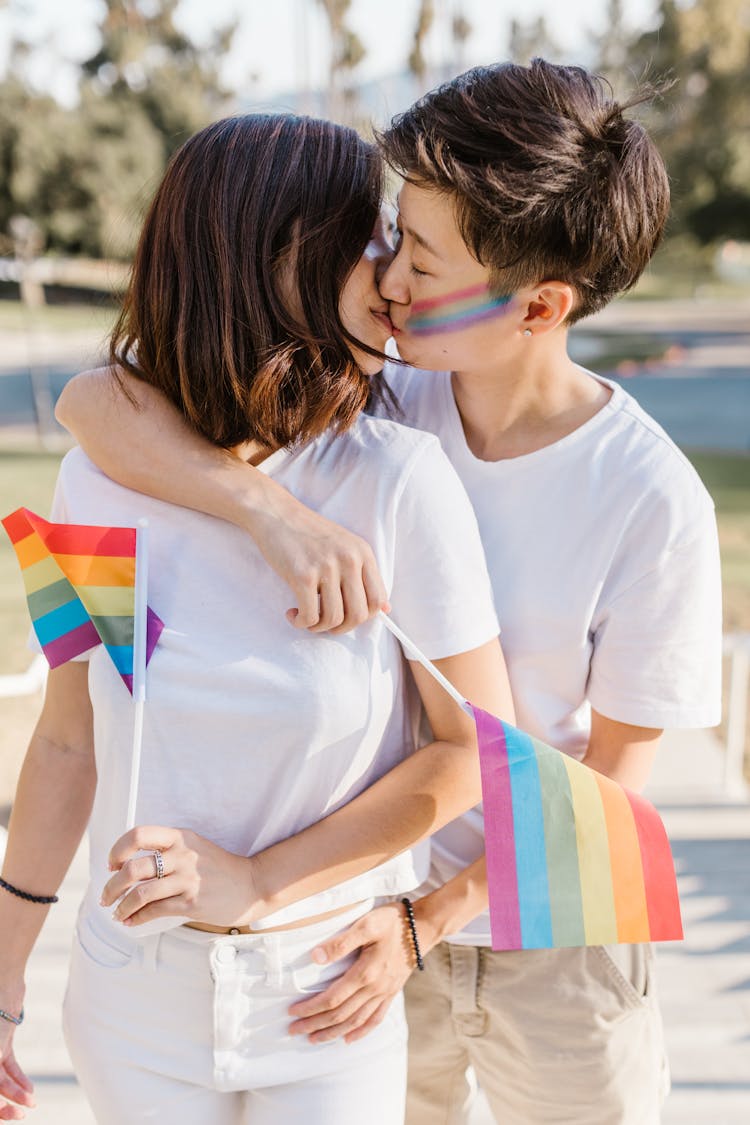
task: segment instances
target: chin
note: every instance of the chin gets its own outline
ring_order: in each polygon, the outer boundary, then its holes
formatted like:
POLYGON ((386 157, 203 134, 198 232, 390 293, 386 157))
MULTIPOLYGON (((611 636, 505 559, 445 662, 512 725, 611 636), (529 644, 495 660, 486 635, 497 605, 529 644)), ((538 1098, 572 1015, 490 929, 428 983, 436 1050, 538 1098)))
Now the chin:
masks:
POLYGON ((359 361, 358 365, 365 376, 372 377, 381 373, 384 367, 384 361, 371 356, 365 356, 359 361))
POLYGON ((434 347, 430 347, 429 343, 404 334, 397 338, 398 353, 401 358, 413 366, 427 370, 442 370, 445 365, 445 355, 434 347))
MULTIPOLYGON (((372 356, 358 349, 353 349, 352 354, 357 365, 364 375, 369 376, 373 376, 381 372, 384 366, 385 360, 378 357, 372 356)), ((369 340, 363 341, 375 349, 384 353, 388 338, 380 338, 377 340, 369 340)))

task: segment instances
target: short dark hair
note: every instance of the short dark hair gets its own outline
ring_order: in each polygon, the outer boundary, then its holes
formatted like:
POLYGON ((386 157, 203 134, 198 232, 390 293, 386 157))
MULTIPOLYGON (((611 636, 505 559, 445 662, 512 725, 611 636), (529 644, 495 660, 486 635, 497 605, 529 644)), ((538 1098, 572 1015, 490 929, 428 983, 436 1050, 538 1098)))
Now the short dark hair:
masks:
POLYGON ((622 113, 658 92, 652 87, 621 104, 615 101, 607 81, 577 66, 560 66, 536 57, 528 67, 510 63, 474 68, 431 92, 395 120, 379 138, 387 162, 410 180, 454 196, 460 232, 472 254, 489 268, 498 291, 506 293, 553 278, 571 284, 578 298, 568 319, 571 323, 602 308, 614 295, 633 287, 660 242, 669 212, 669 184, 663 160, 643 126, 622 113))
POLYGON ((253 439, 273 448, 316 436, 330 426, 345 430, 366 404, 371 383, 352 358, 350 344, 379 355, 347 332, 338 313, 341 289, 367 246, 379 212, 382 189, 382 163, 377 149, 350 129, 324 121, 288 115, 244 115, 217 121, 190 138, 172 158, 145 220, 123 309, 110 341, 111 363, 163 390, 195 428, 217 445, 228 447, 253 439), (291 303, 279 272, 284 265, 293 277, 295 301, 291 303))

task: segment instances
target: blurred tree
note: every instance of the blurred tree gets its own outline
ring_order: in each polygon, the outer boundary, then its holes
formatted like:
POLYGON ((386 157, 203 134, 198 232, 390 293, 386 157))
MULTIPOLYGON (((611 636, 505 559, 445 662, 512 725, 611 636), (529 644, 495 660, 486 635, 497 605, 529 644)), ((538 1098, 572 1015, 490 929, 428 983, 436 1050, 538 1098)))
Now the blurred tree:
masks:
POLYGON ((472 26, 462 10, 462 5, 460 1, 451 19, 451 35, 453 46, 455 63, 457 70, 462 71, 465 67, 465 55, 466 45, 472 33, 472 26))
POLYGON ((435 19, 435 9, 433 0, 420 0, 412 46, 407 60, 409 69, 416 79, 421 93, 427 83, 427 76, 428 68, 425 53, 425 43, 435 19))
POLYGON ((329 28, 330 42, 330 56, 328 80, 328 114, 332 119, 352 121, 356 115, 356 95, 351 82, 352 73, 365 56, 366 50, 359 36, 348 26, 347 19, 351 5, 351 0, 316 0, 325 12, 329 28))
POLYGON ((40 225, 50 250, 124 259, 132 253, 144 205, 172 152, 192 133, 225 111, 228 96, 219 79, 220 63, 231 46, 235 26, 221 28, 206 47, 195 45, 173 22, 178 0, 104 0, 99 50, 82 64, 78 106, 70 110, 28 88, 23 69, 28 48, 24 43, 14 44, 8 75, 0 85, 0 229, 5 234, 12 213, 26 214, 40 225))
POLYGON ((668 164, 672 181, 675 230, 690 233, 704 243, 727 237, 750 239, 750 93, 747 88, 750 71, 750 0, 695 0, 687 6, 674 0, 659 0, 659 28, 640 36, 631 49, 633 60, 647 60, 653 73, 674 75, 679 83, 674 93, 657 107, 650 125, 668 164))
POLYGON ((604 29, 598 33, 591 33, 590 37, 595 53, 593 68, 596 72, 604 75, 610 82, 616 96, 623 97, 634 84, 629 56, 633 35, 626 26, 623 0, 607 0, 604 29))
POLYGON ((136 107, 146 116, 161 139, 166 159, 191 134, 223 113, 228 105, 229 93, 223 86, 220 77, 221 62, 230 49, 237 26, 236 21, 216 31, 207 46, 199 46, 175 25, 174 19, 180 0, 104 0, 104 11, 99 28, 101 40, 98 51, 82 64, 82 89, 94 97, 109 99, 125 112, 136 107))
POLYGON ((525 23, 515 18, 510 21, 509 52, 512 61, 526 65, 534 56, 540 56, 551 61, 558 59, 561 54, 561 49, 550 31, 544 16, 525 23))

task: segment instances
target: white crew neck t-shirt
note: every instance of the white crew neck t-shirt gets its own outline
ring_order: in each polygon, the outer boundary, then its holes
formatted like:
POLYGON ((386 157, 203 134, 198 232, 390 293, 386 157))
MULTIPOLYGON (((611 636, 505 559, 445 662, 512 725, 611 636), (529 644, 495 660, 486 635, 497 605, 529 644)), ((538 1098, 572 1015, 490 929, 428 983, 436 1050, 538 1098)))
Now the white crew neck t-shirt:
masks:
MULTIPOLYGON (((76 448, 62 462, 52 519, 76 523, 133 527, 144 515, 149 521, 149 603, 166 625, 148 668, 142 761, 136 823, 188 827, 236 854, 250 855, 309 826, 356 796, 414 750, 419 713, 418 698, 397 642, 378 618, 346 635, 315 635, 293 629, 284 619, 290 600, 288 586, 271 570, 247 534, 221 520, 135 493, 111 481, 76 448)), ((386 420, 362 417, 346 435, 320 438, 292 451, 277 451, 260 466, 308 506, 365 537, 372 545, 391 598, 393 620, 433 659, 472 650, 496 637, 498 628, 476 520, 462 486, 435 438, 386 420)), ((90 824, 91 884, 83 910, 93 909, 108 875, 105 862, 111 845, 124 830, 132 743, 134 703, 102 647, 90 651, 89 687, 93 704, 98 785, 90 824)), ((281 924, 375 896, 406 893, 427 875, 429 844, 397 856, 363 875, 268 917, 265 924, 281 924)))
MULTIPOLYGON (((597 379, 612 390, 610 399, 594 417, 555 443, 524 456, 492 462, 479 460, 468 447, 448 372, 425 372, 390 364, 385 374, 404 411, 403 422, 438 435, 475 508, 490 573, 519 727, 579 759, 585 751, 590 731, 590 709, 623 723, 658 728, 705 727, 720 722, 721 609, 719 554, 713 502, 691 465, 657 423, 617 384, 597 379)), ((484 845, 481 811, 477 808, 433 836, 431 885, 439 885, 482 854, 484 845)), ((491 944, 487 912, 450 940, 479 946, 491 944)))

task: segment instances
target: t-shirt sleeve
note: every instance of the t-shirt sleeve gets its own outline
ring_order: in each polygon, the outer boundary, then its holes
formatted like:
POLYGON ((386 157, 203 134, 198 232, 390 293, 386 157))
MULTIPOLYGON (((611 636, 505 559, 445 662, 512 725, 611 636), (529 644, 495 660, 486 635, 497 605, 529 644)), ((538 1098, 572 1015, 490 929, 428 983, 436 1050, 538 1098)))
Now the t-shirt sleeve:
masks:
POLYGON ((499 632, 490 582, 475 515, 468 497, 457 475, 436 439, 426 438, 415 455, 393 504, 394 565, 391 601, 393 620, 430 659, 439 659, 471 650, 495 638, 499 632))
POLYGON ((722 633, 720 564, 716 521, 710 498, 704 494, 694 509, 689 532, 657 554, 652 566, 636 576, 606 604, 593 634, 594 646, 588 692, 592 707, 603 715, 620 722, 657 728, 704 727, 718 724, 721 717, 721 667, 722 633))

